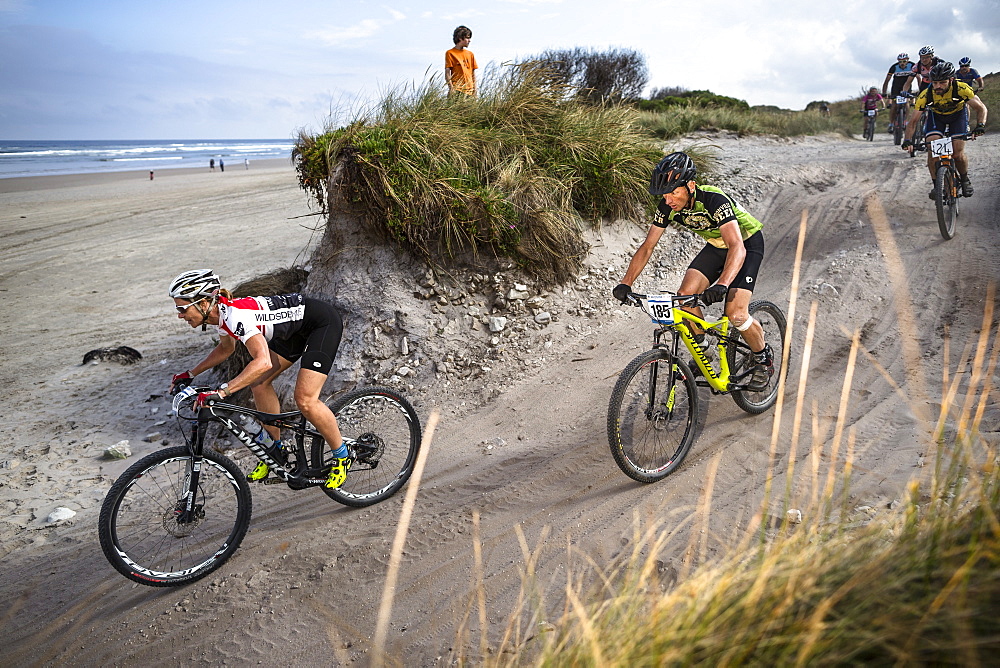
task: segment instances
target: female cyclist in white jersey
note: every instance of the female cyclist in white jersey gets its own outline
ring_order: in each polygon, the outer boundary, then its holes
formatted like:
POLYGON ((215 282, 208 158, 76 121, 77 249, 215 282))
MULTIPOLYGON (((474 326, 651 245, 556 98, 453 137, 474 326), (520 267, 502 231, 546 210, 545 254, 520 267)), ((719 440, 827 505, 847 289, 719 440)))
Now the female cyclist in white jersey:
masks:
MULTIPOLYGON (((301 364, 294 391, 294 399, 299 410, 333 448, 335 460, 325 486, 335 489, 343 484, 351 462, 334 414, 319 398, 341 340, 343 326, 339 313, 327 303, 296 294, 234 299, 229 291, 222 289, 219 278, 210 270, 193 270, 181 274, 171 283, 169 294, 174 300, 178 317, 193 327, 218 326, 220 343, 200 362, 191 369, 173 376, 170 391, 188 385, 195 376, 222 363, 235 352, 237 339, 244 343, 252 359, 238 375, 215 390, 199 396, 199 404, 215 394, 224 399, 240 389, 250 388, 257 410, 270 413, 280 413, 280 401, 272 384, 275 378, 301 358, 301 364)), ((262 461, 247 477, 252 481, 264 480, 270 471, 262 461)), ((264 426, 277 441, 281 432, 274 426, 264 426)))

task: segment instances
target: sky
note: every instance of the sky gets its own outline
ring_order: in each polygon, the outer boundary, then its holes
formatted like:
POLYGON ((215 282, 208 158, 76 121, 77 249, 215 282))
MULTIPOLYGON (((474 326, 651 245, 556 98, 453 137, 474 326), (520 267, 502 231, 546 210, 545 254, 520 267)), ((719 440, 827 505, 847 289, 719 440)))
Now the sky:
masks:
POLYGON ((0 0, 0 139, 276 139, 295 137, 299 130, 320 131, 395 88, 418 85, 433 77, 442 81, 444 56, 456 25, 466 25, 474 31, 470 47, 482 68, 524 59, 550 49, 632 49, 644 54, 650 73, 649 89, 670 86, 707 90, 761 104, 801 110, 812 100, 846 100, 870 85, 880 86, 897 53, 907 51, 914 60, 920 47, 930 43, 947 61, 969 56, 981 74, 1000 71, 1000 0, 967 0, 959 4, 931 0, 849 0, 827 3, 798 0, 705 0, 681 3, 673 0, 472 0, 457 4, 438 0, 293 0, 174 0, 158 3, 117 0, 0 0))

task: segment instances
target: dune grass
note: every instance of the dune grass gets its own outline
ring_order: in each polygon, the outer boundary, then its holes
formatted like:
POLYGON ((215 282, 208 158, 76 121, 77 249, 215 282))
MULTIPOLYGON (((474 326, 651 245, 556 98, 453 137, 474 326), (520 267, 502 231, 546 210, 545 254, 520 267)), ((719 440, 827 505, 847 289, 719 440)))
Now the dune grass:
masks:
POLYGON ((392 89, 374 107, 356 115, 348 125, 317 136, 301 135, 293 154, 301 184, 325 211, 331 183, 336 182, 336 193, 353 206, 371 228, 431 261, 442 261, 470 251, 511 258, 539 277, 556 281, 566 280, 576 272, 587 248, 581 239, 582 221, 644 217, 650 199, 645 190, 649 170, 662 153, 636 125, 636 112, 629 107, 584 105, 565 99, 565 92, 536 66, 498 68, 482 80, 479 97, 449 96, 434 78, 419 87, 392 89))
POLYGON ((834 112, 829 116, 824 116, 818 111, 780 111, 746 110, 725 106, 713 107, 692 102, 685 105, 676 105, 663 112, 641 112, 639 120, 640 125, 652 136, 662 139, 671 139, 699 130, 727 130, 743 135, 765 135, 794 136, 833 133, 850 136, 854 118, 834 112))

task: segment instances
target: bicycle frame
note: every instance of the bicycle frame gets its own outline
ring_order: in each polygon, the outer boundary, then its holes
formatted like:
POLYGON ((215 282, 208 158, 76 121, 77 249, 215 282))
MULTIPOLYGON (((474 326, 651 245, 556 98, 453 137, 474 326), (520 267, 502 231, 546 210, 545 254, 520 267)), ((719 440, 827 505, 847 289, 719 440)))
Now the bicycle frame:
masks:
POLYGON ((305 447, 306 438, 323 439, 322 435, 314 429, 308 428, 306 419, 299 411, 271 414, 236 405, 213 401, 202 407, 196 416, 181 416, 177 410, 184 401, 182 395, 191 396, 198 391, 187 388, 174 401, 178 418, 191 422, 191 436, 187 444, 194 460, 192 472, 194 479, 189 489, 194 490, 197 484, 197 476, 209 423, 218 422, 277 475, 272 484, 283 482, 302 487, 326 483, 326 477, 321 455, 314 454, 313 461, 307 455, 305 447), (248 433, 242 428, 235 418, 238 413, 248 415, 267 425, 290 430, 295 433, 294 445, 295 467, 290 467, 288 463, 289 457, 276 457, 274 452, 270 453, 248 433))
POLYGON ((653 348, 664 348, 669 346, 671 354, 676 357, 679 351, 679 343, 682 342, 701 372, 703 377, 714 393, 726 393, 739 388, 734 386, 729 366, 728 348, 730 345, 747 346, 730 333, 730 321, 725 315, 718 321, 709 321, 690 312, 677 305, 678 302, 691 301, 692 296, 670 295, 669 317, 664 317, 666 304, 658 303, 649 304, 650 309, 642 308, 659 326, 654 332, 653 348), (715 370, 708 359, 704 347, 695 340, 691 324, 703 330, 706 334, 718 338, 719 371, 715 370), (660 341, 666 332, 672 332, 672 342, 668 344, 660 341))

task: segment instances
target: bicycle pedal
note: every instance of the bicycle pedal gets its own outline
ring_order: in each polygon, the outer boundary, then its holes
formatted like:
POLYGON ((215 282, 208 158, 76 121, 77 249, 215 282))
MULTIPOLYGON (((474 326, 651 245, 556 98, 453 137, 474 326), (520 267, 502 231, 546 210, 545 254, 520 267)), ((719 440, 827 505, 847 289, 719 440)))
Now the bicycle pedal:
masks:
POLYGON ((266 485, 283 484, 285 483, 285 481, 276 476, 272 477, 270 476, 260 481, 257 481, 266 485))

